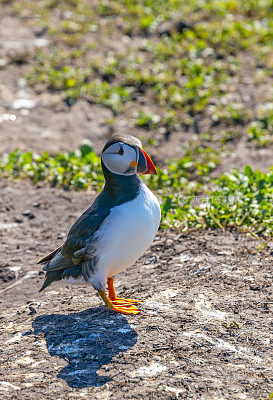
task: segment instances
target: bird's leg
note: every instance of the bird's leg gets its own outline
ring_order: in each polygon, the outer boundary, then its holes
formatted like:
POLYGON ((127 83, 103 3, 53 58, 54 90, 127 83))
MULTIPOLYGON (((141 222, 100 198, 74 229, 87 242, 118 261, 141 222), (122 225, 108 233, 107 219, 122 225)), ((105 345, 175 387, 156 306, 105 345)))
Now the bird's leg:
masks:
POLYGON ((104 290, 100 291, 98 291, 99 294, 102 299, 106 305, 109 309, 114 311, 120 313, 128 315, 133 314, 137 314, 141 311, 139 309, 131 304, 130 304, 129 308, 127 305, 125 306, 122 304, 115 304, 110 300, 108 298, 104 290))
POLYGON ((114 285, 114 278, 111 277, 107 279, 108 289, 109 299, 113 301, 117 299, 115 290, 114 285))
POLYGON ((107 279, 108 287, 109 297, 113 304, 119 304, 125 306, 129 306, 132 304, 142 303, 142 301, 123 298, 118 298, 116 295, 115 289, 114 286, 114 279, 115 278, 111 277, 107 279))

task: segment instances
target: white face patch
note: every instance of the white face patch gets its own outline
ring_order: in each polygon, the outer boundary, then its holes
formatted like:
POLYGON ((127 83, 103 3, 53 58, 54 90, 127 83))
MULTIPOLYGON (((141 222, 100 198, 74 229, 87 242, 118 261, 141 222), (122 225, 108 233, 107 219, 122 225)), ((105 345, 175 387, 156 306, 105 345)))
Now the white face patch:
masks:
POLYGON ((103 152, 102 157, 103 162, 108 170, 116 174, 121 175, 132 175, 136 173, 138 160, 138 153, 136 149, 124 143, 118 142, 110 146, 103 152))

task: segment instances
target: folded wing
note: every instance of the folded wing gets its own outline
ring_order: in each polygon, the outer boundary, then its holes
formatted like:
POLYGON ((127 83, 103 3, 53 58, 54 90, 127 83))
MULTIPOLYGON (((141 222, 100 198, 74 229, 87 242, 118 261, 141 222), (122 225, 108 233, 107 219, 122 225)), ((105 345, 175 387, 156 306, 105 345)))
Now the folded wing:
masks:
MULTIPOLYGON (((44 264, 43 271, 46 271, 46 279, 40 291, 44 290, 52 282, 71 277, 76 279, 82 276, 82 264, 89 260, 92 267, 95 256, 94 251, 95 241, 94 234, 111 211, 104 200, 102 192, 96 199, 92 205, 78 219, 71 228, 64 244, 43 258, 38 263, 44 264)), ((90 271, 84 271, 84 275, 88 276, 90 271)))

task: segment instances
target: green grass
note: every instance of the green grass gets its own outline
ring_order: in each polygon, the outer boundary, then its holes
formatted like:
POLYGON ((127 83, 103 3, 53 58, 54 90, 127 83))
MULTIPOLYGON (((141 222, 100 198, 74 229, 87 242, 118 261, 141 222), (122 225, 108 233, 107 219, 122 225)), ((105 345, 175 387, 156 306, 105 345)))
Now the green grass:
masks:
POLYGON ((231 173, 222 175, 212 183, 212 189, 210 190, 199 199, 199 204, 196 204, 196 198, 179 195, 166 197, 162 206, 163 216, 163 221, 168 227, 172 225, 186 229, 193 228, 197 229, 218 228, 222 229, 233 228, 250 232, 255 236, 259 235, 271 238, 273 230, 273 167, 267 173, 263 173, 258 170, 254 171, 247 165, 244 171, 235 170, 231 173))
MULTIPOLYGON (((193 146, 187 150, 184 158, 179 160, 167 163, 165 167, 158 169, 158 175, 144 178, 147 184, 162 197, 162 227, 174 227, 185 230, 193 229, 236 229, 249 232, 254 236, 272 237, 273 227, 273 167, 266 173, 251 170, 250 166, 246 166, 244 171, 235 170, 231 173, 222 175, 217 180, 211 180, 210 173, 216 166, 219 161, 219 156, 211 149, 206 149, 201 146, 193 146), (199 160, 195 161, 196 154, 200 155, 199 160)), ((29 178, 35 183, 42 181, 49 183, 53 186, 69 189, 86 189, 90 187, 96 189, 101 189, 103 184, 103 176, 101 171, 99 158, 88 144, 83 144, 78 151, 51 156, 47 153, 40 155, 29 153, 21 153, 17 150, 3 157, 0 161, 0 177, 15 179, 29 178)))
POLYGON ((54 157, 45 152, 41 155, 30 152, 21 153, 18 149, 9 154, 4 155, 0 162, 0 171, 1 175, 12 179, 22 179, 27 178, 31 179, 33 183, 44 181, 49 183, 54 187, 61 187, 67 189, 86 189, 90 186, 96 189, 101 187, 103 182, 103 177, 100 166, 100 160, 92 149, 88 144, 83 144, 78 151, 61 154, 57 153, 54 157))
MULTIPOLYGON (((215 111, 212 116, 212 124, 238 124, 245 125, 252 121, 255 125, 255 114, 246 110, 244 105, 230 102, 223 84, 227 85, 231 78, 240 72, 242 54, 249 54, 259 67, 259 78, 262 83, 270 74, 273 57, 273 7, 272 0, 154 0, 118 0, 114 1, 98 0, 91 3, 87 0, 40 0, 35 2, 28 0, 15 0, 12 4, 13 13, 22 17, 25 23, 37 27, 45 27, 52 42, 52 46, 45 50, 37 49, 27 76, 30 85, 59 93, 61 100, 65 99, 72 103, 79 97, 84 97, 89 101, 109 107, 116 113, 127 112, 127 117, 135 120, 137 126, 146 129, 165 127, 170 131, 186 129, 193 124, 194 118, 207 112, 212 103, 216 104, 215 111), (159 34, 162 24, 171 20, 173 28, 165 35, 159 34), (153 105, 152 109, 143 111, 142 102, 153 105), (109 49, 105 52, 106 43, 109 49)), ((261 145, 269 143, 267 128, 251 126, 248 133, 250 139, 261 145)))
POLYGON ((137 126, 147 129, 154 129, 158 128, 160 124, 161 118, 159 115, 149 112, 147 112, 140 110, 136 115, 135 121, 137 126))
POLYGON ((267 146, 273 143, 273 103, 269 103, 259 108, 257 118, 254 122, 251 123, 247 132, 250 140, 258 146, 267 146))

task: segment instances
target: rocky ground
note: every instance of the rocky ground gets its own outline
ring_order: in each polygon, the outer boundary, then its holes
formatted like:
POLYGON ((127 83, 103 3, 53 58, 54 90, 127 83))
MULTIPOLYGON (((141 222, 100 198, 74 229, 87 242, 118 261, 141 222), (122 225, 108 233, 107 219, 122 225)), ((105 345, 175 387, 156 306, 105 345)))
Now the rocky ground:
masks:
POLYGON ((50 286, 45 292, 39 293, 44 277, 36 263, 40 257, 60 244, 73 221, 95 196, 89 193, 70 192, 34 187, 25 182, 13 184, 2 181, 0 225, 1 245, 1 346, 1 371, 0 388, 2 399, 53 399, 81 398, 104 399, 232 399, 260 399, 272 391, 272 291, 272 243, 260 251, 261 241, 237 233, 213 232, 194 232, 160 231, 151 249, 132 267, 118 276, 116 284, 119 295, 144 300, 141 315, 129 317, 113 314, 106 309, 91 287, 50 286))

